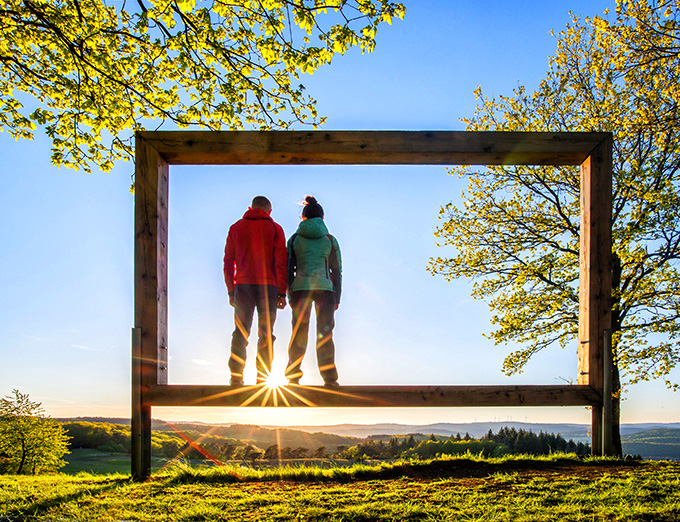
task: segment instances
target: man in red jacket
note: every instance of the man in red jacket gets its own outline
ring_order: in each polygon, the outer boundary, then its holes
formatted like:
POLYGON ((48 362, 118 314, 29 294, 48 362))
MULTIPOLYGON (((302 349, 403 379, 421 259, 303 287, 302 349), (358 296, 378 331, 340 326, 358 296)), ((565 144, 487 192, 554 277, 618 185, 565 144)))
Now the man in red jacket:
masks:
POLYGON ((229 295, 229 303, 235 310, 235 328, 232 337, 229 365, 231 376, 230 384, 234 386, 243 385, 243 373, 246 357, 246 351, 255 309, 258 314, 258 336, 256 370, 258 384, 265 383, 271 370, 273 355, 273 329, 277 309, 283 309, 286 305, 287 277, 287 251, 283 229, 270 216, 272 205, 265 196, 256 196, 242 218, 230 227, 226 242, 224 260, 224 276, 229 295))

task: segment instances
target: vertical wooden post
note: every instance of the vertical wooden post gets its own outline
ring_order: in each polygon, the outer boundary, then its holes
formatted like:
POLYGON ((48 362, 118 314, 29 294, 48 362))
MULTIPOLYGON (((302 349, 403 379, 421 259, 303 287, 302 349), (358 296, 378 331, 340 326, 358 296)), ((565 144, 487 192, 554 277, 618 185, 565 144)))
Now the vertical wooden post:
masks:
POLYGON ((604 372, 603 377, 603 426, 602 451, 604 455, 614 455, 613 436, 613 402, 612 397, 613 391, 612 360, 613 356, 612 351, 612 333, 611 329, 606 329, 604 333, 604 340, 603 363, 604 372))
POLYGON ((141 328, 132 328, 132 383, 131 432, 131 472, 134 480, 143 480, 148 477, 145 464, 145 448, 150 446, 151 407, 143 403, 143 394, 142 379, 143 371, 142 364, 143 358, 141 352, 141 328))
POLYGON ((132 475, 135 480, 142 480, 148 477, 151 471, 151 406, 144 401, 144 394, 150 385, 167 383, 167 254, 168 222, 168 165, 153 147, 148 146, 143 138, 137 134, 135 142, 135 295, 133 341, 132 388, 132 441, 131 445, 132 475))
MULTIPOLYGON (((579 372, 578 383, 590 385, 604 399, 604 387, 603 382, 604 370, 604 331, 611 328, 611 227, 612 205, 612 139, 609 135, 591 153, 581 166, 581 184, 580 197, 581 213, 579 297, 580 301, 579 318, 579 372)), ((592 453, 599 455, 603 453, 603 409, 602 404, 592 407, 592 453)))

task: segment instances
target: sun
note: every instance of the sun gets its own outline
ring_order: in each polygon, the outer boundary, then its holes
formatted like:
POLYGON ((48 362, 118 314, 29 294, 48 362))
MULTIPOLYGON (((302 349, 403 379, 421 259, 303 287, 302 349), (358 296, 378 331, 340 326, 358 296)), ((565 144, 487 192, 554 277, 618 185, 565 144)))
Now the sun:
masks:
POLYGON ((277 388, 285 386, 287 384, 287 380, 283 374, 277 373, 272 373, 268 377, 265 386, 268 388, 277 388))

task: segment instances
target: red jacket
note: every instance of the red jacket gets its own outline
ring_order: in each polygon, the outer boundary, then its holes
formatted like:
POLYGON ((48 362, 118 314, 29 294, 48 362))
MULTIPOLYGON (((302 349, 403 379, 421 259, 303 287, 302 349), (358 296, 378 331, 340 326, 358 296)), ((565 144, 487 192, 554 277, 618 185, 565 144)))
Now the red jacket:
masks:
POLYGON ((249 208, 241 219, 232 225, 229 230, 225 246, 224 265, 224 275, 227 288, 230 293, 234 291, 235 284, 252 284, 277 286, 279 295, 285 295, 287 290, 287 252, 284 233, 282 227, 273 221, 269 214, 260 209, 249 208))

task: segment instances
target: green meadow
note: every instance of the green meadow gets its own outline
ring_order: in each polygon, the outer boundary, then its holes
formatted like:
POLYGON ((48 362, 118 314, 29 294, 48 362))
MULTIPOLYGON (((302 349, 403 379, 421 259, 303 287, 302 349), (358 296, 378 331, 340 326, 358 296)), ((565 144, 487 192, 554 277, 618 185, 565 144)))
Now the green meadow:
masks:
POLYGON ((47 520, 94 520, 185 521, 208 520, 251 521, 267 520, 346 521, 501 521, 558 520, 562 521, 629 520, 680 521, 680 462, 634 461, 554 455, 542 458, 517 456, 485 459, 467 456, 344 467, 296 467, 252 468, 234 465, 206 468, 180 464, 155 472, 147 482, 134 483, 127 474, 57 474, 38 476, 0 476, 0 521, 47 520))

